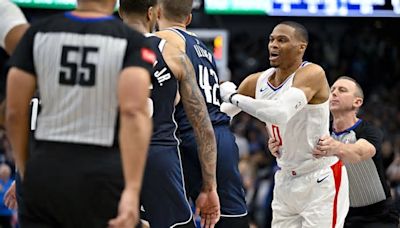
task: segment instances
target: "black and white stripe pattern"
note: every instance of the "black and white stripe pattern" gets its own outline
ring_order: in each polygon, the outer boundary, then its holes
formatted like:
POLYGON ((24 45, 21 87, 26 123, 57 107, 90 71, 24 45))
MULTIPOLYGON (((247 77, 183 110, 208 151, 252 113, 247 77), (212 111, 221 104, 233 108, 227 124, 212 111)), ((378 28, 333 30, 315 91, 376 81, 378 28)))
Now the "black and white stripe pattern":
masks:
POLYGON ((41 95, 41 112, 38 118, 38 123, 35 137, 40 140, 59 141, 66 142, 92 144, 104 146, 111 146, 114 140, 118 101, 117 100, 117 86, 118 76, 122 68, 127 46, 127 40, 103 35, 70 33, 64 32, 38 32, 34 39, 33 56, 36 73, 38 77, 38 86, 40 91, 47 91, 41 95), (95 47, 99 51, 87 53, 85 62, 96 65, 94 86, 66 85, 60 84, 60 72, 65 71, 67 75, 71 73, 68 68, 64 68, 60 65, 63 46, 79 47, 79 51, 68 53, 67 58, 68 62, 76 63, 78 67, 78 79, 88 74, 88 69, 82 66, 82 47, 95 47))
MULTIPOLYGON (((345 164, 347 170, 349 182, 349 187, 350 207, 360 207, 370 205, 382 201, 386 199, 385 191, 379 176, 378 170, 372 158, 358 163, 352 164, 345 164)), ((350 131, 350 132, 338 135, 332 134, 335 139, 344 143, 354 143, 358 140, 355 131, 350 131)))

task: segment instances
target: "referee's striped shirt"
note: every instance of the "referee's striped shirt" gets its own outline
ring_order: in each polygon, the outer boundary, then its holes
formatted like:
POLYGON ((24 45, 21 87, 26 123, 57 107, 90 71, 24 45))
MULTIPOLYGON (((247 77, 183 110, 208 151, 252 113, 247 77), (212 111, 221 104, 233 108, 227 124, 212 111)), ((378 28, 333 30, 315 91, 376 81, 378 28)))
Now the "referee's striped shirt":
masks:
POLYGON ((111 146, 115 140, 118 112, 117 89, 118 76, 123 68, 133 66, 140 66, 152 71, 152 64, 151 59, 146 57, 147 44, 143 35, 127 27, 119 20, 112 16, 97 18, 82 18, 74 16, 71 11, 39 21, 31 26, 21 41, 11 59, 11 65, 35 75, 40 96, 41 111, 37 119, 35 138, 39 140, 89 144, 104 146, 111 146))

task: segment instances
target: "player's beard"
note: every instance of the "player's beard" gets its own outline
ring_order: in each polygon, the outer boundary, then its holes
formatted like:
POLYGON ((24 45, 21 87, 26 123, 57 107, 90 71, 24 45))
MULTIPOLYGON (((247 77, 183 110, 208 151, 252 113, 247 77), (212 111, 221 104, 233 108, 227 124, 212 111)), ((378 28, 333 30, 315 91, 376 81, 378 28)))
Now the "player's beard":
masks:
POLYGON ((279 67, 279 64, 275 62, 275 63, 272 61, 270 61, 270 65, 271 67, 275 67, 275 68, 279 67))

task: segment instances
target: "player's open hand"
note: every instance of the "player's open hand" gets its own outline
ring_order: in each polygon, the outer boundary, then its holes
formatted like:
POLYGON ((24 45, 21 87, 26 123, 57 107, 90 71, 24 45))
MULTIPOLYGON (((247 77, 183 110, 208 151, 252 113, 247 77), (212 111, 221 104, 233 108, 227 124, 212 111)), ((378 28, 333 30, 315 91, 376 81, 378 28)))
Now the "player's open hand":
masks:
POLYGON ((270 137, 268 141, 268 146, 269 150, 274 157, 279 158, 280 158, 281 154, 279 152, 279 146, 280 148, 279 143, 280 145, 279 141, 272 137, 270 137))
POLYGON ((233 83, 229 81, 225 82, 220 85, 220 93, 221 97, 224 102, 230 102, 229 99, 232 94, 237 92, 236 90, 237 86, 233 83))
POLYGON ((15 182, 14 180, 10 187, 5 194, 3 200, 4 200, 4 204, 9 208, 15 210, 19 207, 18 206, 16 198, 16 189, 15 182))
POLYGON ((119 204, 118 213, 117 217, 109 221, 109 228, 130 228, 135 227, 139 220, 139 205, 138 201, 139 201, 138 197, 139 197, 137 192, 125 189, 122 194, 119 204))
POLYGON ((215 227, 215 224, 219 221, 220 217, 220 204, 218 195, 216 190, 213 190, 209 191, 203 191, 201 192, 196 200, 196 216, 200 215, 201 217, 201 227, 211 228, 215 227))

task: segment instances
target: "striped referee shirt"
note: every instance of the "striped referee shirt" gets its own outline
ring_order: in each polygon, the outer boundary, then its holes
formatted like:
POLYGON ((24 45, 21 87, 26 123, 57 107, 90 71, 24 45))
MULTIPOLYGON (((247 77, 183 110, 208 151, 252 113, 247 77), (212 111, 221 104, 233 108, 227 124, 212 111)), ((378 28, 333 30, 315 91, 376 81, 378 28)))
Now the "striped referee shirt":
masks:
POLYGON ((127 67, 138 66, 152 71, 152 63, 146 55, 147 47, 147 42, 142 34, 132 30, 115 17, 111 16, 96 18, 83 18, 75 16, 70 11, 34 23, 25 34, 11 59, 11 65, 30 73, 36 77, 40 98, 41 110, 37 120, 37 126, 35 134, 35 138, 39 140, 53 141, 88 144, 104 146, 110 146, 114 143, 118 116, 117 84, 120 71, 127 67))
POLYGON ((371 158, 361 162, 352 164, 348 163, 345 164, 347 170, 349 181, 349 187, 350 207, 356 208, 368 206, 385 200, 390 197, 389 189, 386 183, 382 160, 381 145, 383 139, 383 135, 381 131, 367 122, 360 119, 354 126, 342 132, 333 132, 332 137, 344 143, 354 143, 359 139, 363 138, 372 144, 376 150, 376 154, 371 158))

